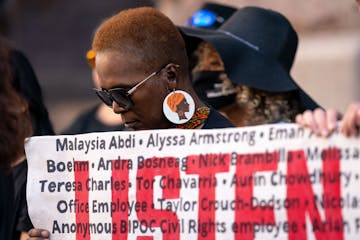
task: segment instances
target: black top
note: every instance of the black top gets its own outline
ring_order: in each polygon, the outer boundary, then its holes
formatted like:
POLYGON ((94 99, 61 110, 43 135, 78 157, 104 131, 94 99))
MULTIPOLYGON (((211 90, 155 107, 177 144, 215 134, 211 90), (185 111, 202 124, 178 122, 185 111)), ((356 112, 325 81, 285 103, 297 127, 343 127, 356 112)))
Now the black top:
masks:
POLYGON ((12 175, 5 175, 1 170, 0 173, 0 192, 1 190, 0 197, 0 239, 9 240, 13 239, 13 233, 12 228, 13 230, 15 216, 14 211, 13 211, 15 207, 14 200, 14 188, 12 175))
POLYGON ((1 170, 0 175, 0 192, 1 190, 0 199, 0 240, 12 240, 19 239, 21 232, 26 232, 30 230, 33 226, 28 215, 27 209, 26 198, 27 163, 28 162, 24 161, 13 168, 12 174, 6 175, 1 170))
POLYGON ((213 108, 210 108, 210 113, 208 117, 205 121, 205 123, 202 129, 209 129, 224 128, 228 128, 235 127, 231 122, 218 112, 213 108))
POLYGON ((97 106, 96 106, 81 114, 62 134, 77 134, 95 132, 96 132, 119 131, 124 130, 124 125, 122 124, 110 126, 111 125, 106 125, 100 122, 96 117, 96 113, 99 106, 98 104, 97 106))
POLYGON ((30 218, 28 214, 28 209, 26 199, 26 189, 27 177, 27 173, 28 167, 26 160, 13 168, 12 174, 14 181, 15 198, 14 200, 16 213, 15 218, 16 219, 14 227, 16 235, 23 231, 28 232, 33 226, 31 222, 30 218))

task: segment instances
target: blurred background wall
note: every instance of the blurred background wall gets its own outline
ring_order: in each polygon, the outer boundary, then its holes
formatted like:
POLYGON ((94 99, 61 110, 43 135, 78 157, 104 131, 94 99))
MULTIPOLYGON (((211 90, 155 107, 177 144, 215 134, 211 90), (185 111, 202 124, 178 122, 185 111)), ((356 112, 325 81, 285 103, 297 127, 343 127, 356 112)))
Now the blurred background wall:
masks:
MULTIPOLYGON (((184 24, 190 15, 200 7, 205 1, 201 0, 136 0, 79 0, 75 1, 67 0, 0 0, 0 20, 3 24, 2 29, 15 47, 23 51, 31 61, 39 79, 48 109, 56 131, 60 133, 80 112, 98 101, 92 90, 92 83, 90 71, 85 58, 85 54, 90 47, 93 32, 103 19, 125 8, 141 6, 155 6, 166 14, 178 25, 184 24), (4 15, 8 21, 4 24, 4 15)), ((273 9, 281 12, 291 21, 299 36, 299 46, 292 73, 295 80, 315 99, 324 107, 334 107, 342 111, 351 100, 360 100, 360 13, 356 6, 355 0, 317 0, 295 1, 255 0, 213 0, 216 2, 239 7, 250 5, 260 6, 273 9)))

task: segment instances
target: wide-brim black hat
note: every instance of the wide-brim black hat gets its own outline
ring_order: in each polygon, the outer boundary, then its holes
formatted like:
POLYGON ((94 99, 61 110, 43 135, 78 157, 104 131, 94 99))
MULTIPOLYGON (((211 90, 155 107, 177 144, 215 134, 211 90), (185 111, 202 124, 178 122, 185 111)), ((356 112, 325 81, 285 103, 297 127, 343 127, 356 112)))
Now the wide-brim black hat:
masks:
MULTIPOLYGON (((283 66, 277 59, 261 51, 260 47, 240 35, 242 32, 242 24, 247 24, 241 21, 244 8, 237 11, 222 25, 217 30, 196 28, 190 27, 179 27, 184 37, 188 51, 189 52, 193 51, 201 40, 208 42, 214 46, 221 56, 224 63, 226 72, 233 83, 245 85, 252 87, 259 90, 276 93, 296 91, 299 93, 299 99, 302 110, 310 109, 312 110, 320 106, 304 92, 293 79, 290 74, 288 69, 283 66)), ((251 31, 262 31, 253 27, 251 31)))

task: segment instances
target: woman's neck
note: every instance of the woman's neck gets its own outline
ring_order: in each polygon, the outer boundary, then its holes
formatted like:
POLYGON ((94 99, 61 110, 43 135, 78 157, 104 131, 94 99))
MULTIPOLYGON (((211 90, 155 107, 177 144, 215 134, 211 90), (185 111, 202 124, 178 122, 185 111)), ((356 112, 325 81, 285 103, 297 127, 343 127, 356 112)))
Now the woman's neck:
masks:
POLYGON ((192 87, 191 85, 191 87, 183 86, 185 87, 181 89, 191 95, 194 101, 195 105, 195 109, 202 108, 200 107, 205 107, 207 106, 198 96, 195 91, 192 87))

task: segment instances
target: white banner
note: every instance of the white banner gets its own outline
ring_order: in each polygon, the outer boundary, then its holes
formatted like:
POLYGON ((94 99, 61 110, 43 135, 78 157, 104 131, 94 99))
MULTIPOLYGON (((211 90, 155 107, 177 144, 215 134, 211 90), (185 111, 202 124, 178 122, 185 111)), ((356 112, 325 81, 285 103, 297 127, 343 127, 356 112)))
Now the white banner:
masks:
POLYGON ((95 133, 69 136, 31 137, 25 146, 29 169, 27 191, 29 214, 35 227, 47 229, 51 232, 51 239, 71 240, 86 239, 133 239, 139 240, 162 239, 243 239, 360 239, 360 138, 348 139, 336 133, 330 139, 321 139, 312 135, 309 131, 292 124, 278 124, 255 127, 209 130, 169 130, 95 133))

